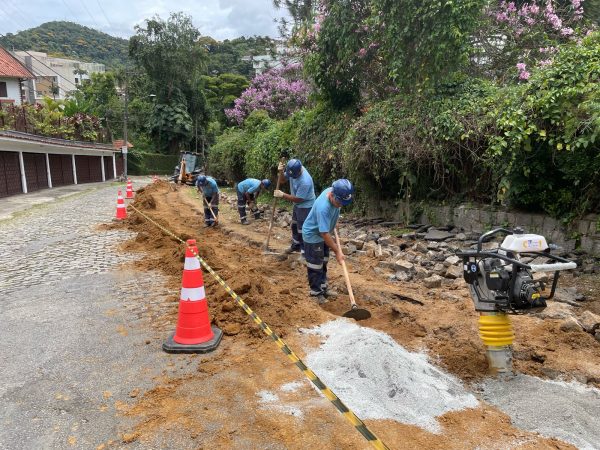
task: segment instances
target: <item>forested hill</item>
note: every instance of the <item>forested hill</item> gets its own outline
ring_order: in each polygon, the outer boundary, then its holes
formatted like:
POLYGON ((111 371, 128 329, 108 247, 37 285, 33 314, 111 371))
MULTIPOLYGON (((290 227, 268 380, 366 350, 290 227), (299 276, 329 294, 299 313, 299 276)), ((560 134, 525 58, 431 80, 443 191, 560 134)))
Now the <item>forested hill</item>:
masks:
MULTIPOLYGON (((109 70, 124 66, 128 56, 128 39, 119 38, 75 23, 63 21, 55 21, 42 24, 37 27, 0 37, 0 45, 9 50, 30 50, 46 52, 54 55, 77 59, 84 61, 102 63, 106 65, 109 70)), ((268 37, 242 37, 220 42, 204 35, 199 42, 207 47, 209 55, 207 63, 208 74, 231 73, 252 77, 252 63, 242 60, 243 56, 264 54, 275 48, 275 41, 268 37)))
POLYGON ((128 40, 116 37, 75 23, 63 21, 55 21, 42 24, 37 27, 21 31, 15 34, 7 33, 6 36, 0 37, 0 45, 9 50, 30 50, 46 52, 58 56, 63 56, 84 61, 103 63, 109 68, 115 68, 124 65, 128 54, 128 40))

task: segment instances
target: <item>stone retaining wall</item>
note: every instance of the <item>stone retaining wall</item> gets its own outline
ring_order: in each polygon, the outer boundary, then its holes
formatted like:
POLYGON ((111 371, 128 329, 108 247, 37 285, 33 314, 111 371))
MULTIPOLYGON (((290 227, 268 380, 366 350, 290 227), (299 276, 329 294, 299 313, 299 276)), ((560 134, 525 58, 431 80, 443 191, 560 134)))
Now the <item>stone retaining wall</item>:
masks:
POLYGON ((382 217, 403 223, 407 215, 420 223, 436 226, 452 226, 467 232, 481 233, 497 227, 523 227, 525 231, 544 235, 548 241, 558 245, 568 251, 581 250, 593 256, 600 257, 600 214, 590 214, 566 226, 559 221, 543 214, 528 213, 470 203, 452 206, 433 203, 425 204, 411 204, 409 209, 403 202, 382 201, 372 203, 366 215, 373 217, 382 217), (423 211, 414 219, 416 210, 423 211))
POLYGON ((497 227, 513 227, 520 226, 527 232, 540 234, 544 236, 551 242, 561 246, 570 251, 577 249, 596 256, 600 256, 600 215, 591 214, 565 227, 561 222, 546 215, 519 212, 507 210, 495 209, 479 205, 464 204, 456 206, 446 206, 430 204, 424 206, 420 219, 421 223, 437 226, 451 225, 465 231, 482 232, 497 227))

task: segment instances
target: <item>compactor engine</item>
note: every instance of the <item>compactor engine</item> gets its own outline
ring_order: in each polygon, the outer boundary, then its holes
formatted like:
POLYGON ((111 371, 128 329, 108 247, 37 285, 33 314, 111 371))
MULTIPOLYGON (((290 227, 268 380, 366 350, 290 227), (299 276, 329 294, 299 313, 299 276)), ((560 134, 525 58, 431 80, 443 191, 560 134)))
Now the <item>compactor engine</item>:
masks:
POLYGON ((561 270, 576 269, 576 263, 550 253, 551 249, 544 237, 536 234, 526 234, 519 227, 512 230, 498 228, 481 235, 478 241, 476 250, 469 250, 458 253, 463 261, 463 274, 471 295, 476 311, 480 312, 479 325, 480 336, 487 348, 487 355, 490 371, 495 374, 512 374, 512 345, 514 338, 512 327, 508 314, 523 314, 542 310, 547 306, 546 301, 554 296, 561 270), (497 234, 507 235, 498 247, 487 250, 482 249, 484 242, 497 234), (545 284, 534 274, 551 271, 554 274, 549 294, 545 294, 545 284))

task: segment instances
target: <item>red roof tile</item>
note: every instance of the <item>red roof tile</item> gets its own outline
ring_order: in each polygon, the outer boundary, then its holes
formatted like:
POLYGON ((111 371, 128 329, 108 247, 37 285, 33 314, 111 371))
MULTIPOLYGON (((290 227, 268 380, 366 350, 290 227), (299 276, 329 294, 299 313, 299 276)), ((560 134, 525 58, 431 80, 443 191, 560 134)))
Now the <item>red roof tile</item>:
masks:
POLYGON ((33 74, 13 56, 7 51, 4 48, 0 47, 0 77, 21 78, 26 78, 28 79, 35 78, 33 74))
MULTIPOLYGON (((113 148, 120 150, 124 145, 124 141, 125 140, 119 139, 113 141, 113 148)), ((127 147, 132 149, 133 145, 132 143, 128 141, 127 143, 127 147)))

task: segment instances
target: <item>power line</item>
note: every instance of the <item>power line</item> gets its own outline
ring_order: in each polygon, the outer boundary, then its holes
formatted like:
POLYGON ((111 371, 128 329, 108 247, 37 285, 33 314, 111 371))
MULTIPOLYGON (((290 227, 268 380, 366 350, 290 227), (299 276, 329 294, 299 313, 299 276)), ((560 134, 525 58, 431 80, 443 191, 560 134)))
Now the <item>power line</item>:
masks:
POLYGON ((25 14, 22 13, 18 7, 19 6, 12 5, 14 4, 10 1, 6 0, 6 4, 9 5, 16 11, 20 18, 21 18, 25 21, 22 23, 27 24, 28 20, 28 19, 25 14))
POLYGON ((70 13, 73 17, 76 17, 76 14, 75 14, 73 9, 67 4, 66 0, 62 0, 63 4, 66 6, 70 13))
POLYGON ((92 20, 98 29, 101 29, 101 27, 98 23, 85 4, 85 2, 84 0, 80 0, 80 2, 83 7, 88 14, 92 19, 92 20))
POLYGON ((96 1, 110 28, 114 28, 112 24, 108 18, 108 17, 105 12, 99 0, 96 0, 96 1))
POLYGON ((23 29, 26 29, 28 27, 19 19, 17 22, 16 17, 11 17, 15 15, 13 15, 9 13, 2 7, 3 3, 4 2, 0 2, 0 8, 2 11, 6 16, 9 21, 12 21, 16 23, 19 27, 23 27, 23 29))
MULTIPOLYGON (((49 66, 47 65, 37 58, 29 53, 29 52, 24 50, 25 53, 53 72, 53 73, 57 75, 77 89, 78 89, 78 86, 71 82, 71 81, 64 77, 49 66)), ((41 75, 39 76, 43 76, 45 75, 41 75)))

